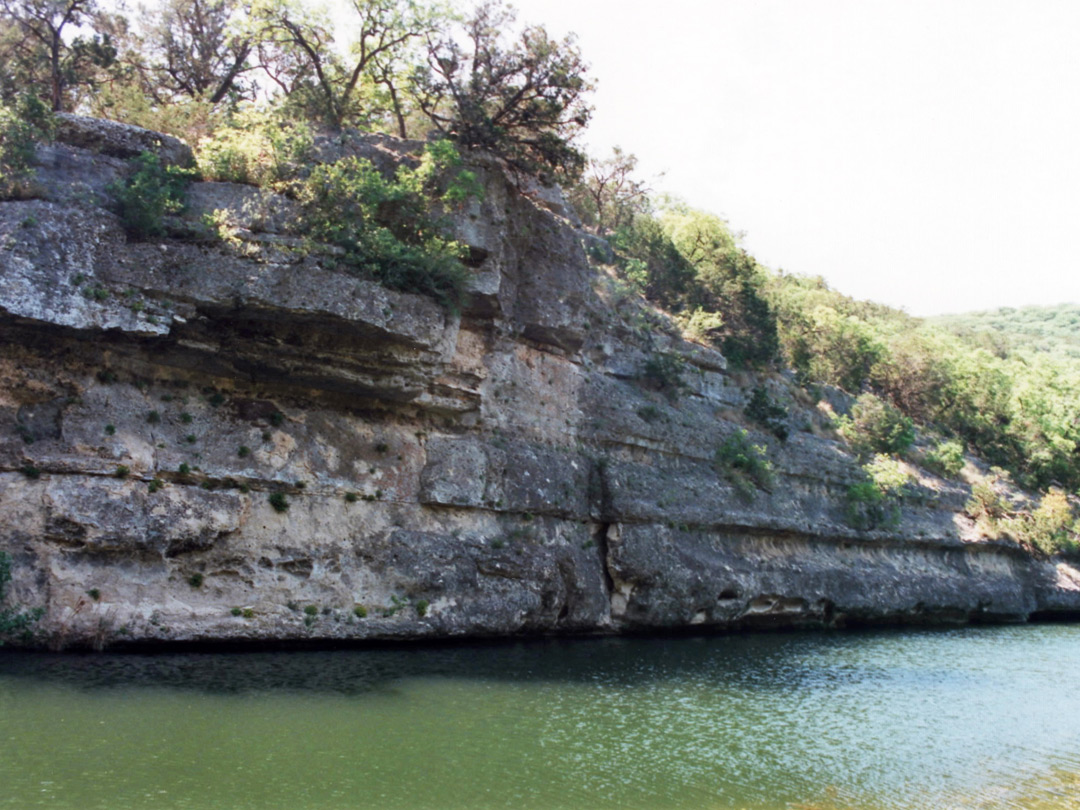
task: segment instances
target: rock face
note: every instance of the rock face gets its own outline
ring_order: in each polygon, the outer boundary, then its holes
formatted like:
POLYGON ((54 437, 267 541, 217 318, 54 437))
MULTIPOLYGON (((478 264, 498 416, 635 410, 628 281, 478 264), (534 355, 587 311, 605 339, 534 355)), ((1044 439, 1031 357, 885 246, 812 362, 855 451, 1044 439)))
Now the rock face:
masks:
MULTIPOLYGON (((141 149, 159 150, 170 163, 191 161, 181 143, 72 118, 61 126, 59 143, 40 148, 36 199, 0 202, 0 548, 14 559, 13 600, 45 609, 36 642, 56 647, 185 642, 289 642, 838 625, 875 622, 1021 621, 1032 615, 1080 612, 1080 573, 1062 561, 1035 558, 1013 544, 980 539, 962 512, 968 489, 918 470, 920 497, 906 499, 898 529, 860 533, 844 521, 845 494, 861 470, 809 399, 780 377, 767 380, 727 370, 723 356, 661 330, 644 330, 610 279, 586 258, 598 246, 576 230, 558 194, 513 186, 493 162, 477 161, 486 197, 453 214, 455 230, 477 263, 471 307, 455 316, 424 297, 394 292, 346 274, 317 252, 298 251, 291 201, 248 186, 195 183, 185 216, 169 224, 176 237, 130 242, 108 205, 106 190, 141 149), (716 448, 741 428, 766 449, 777 473, 770 491, 737 486, 716 466, 716 448), (762 384, 789 405, 791 436, 782 443, 741 416, 752 386, 762 384), (667 355, 682 362, 683 392, 656 391, 642 371, 650 358, 667 355), (196 235, 203 215, 225 211, 238 237, 228 242, 196 235)), ((363 147, 392 165, 406 146, 381 137, 363 147)))

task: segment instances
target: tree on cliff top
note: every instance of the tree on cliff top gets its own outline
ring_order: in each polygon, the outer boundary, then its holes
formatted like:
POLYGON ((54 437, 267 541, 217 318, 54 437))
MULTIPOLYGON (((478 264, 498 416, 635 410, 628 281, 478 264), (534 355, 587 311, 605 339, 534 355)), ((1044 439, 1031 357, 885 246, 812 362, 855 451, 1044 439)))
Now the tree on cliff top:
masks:
POLYGON ((175 99, 202 100, 214 105, 230 97, 253 98, 255 87, 248 76, 255 67, 252 58, 255 46, 254 37, 242 24, 242 10, 238 0, 165 0, 154 16, 144 44, 145 64, 141 65, 146 93, 160 104, 175 99))
POLYGON ((611 157, 604 159, 590 159, 587 170, 579 183, 568 189, 569 197, 584 224, 591 227, 598 236, 615 231, 630 222, 636 214, 650 211, 649 189, 645 182, 634 178, 633 174, 637 167, 637 157, 614 146, 611 157))
POLYGON ((8 92, 33 90, 49 103, 54 111, 71 111, 77 106, 78 89, 92 88, 102 80, 101 71, 115 64, 117 52, 113 42, 114 33, 126 27, 121 17, 102 13, 94 0, 0 0, 0 74, 0 88, 8 92))
POLYGON ((585 166, 585 157, 571 142, 587 124, 592 112, 584 97, 594 87, 586 76, 587 68, 572 36, 560 41, 552 40, 542 26, 527 26, 514 41, 504 34, 514 24, 514 11, 498 2, 484 2, 465 22, 462 40, 449 35, 428 41, 428 65, 415 78, 420 107, 442 134, 467 147, 490 150, 504 158, 513 168, 530 173, 549 173, 553 179, 577 179, 585 166))
POLYGON ((348 54, 336 49, 329 22, 309 12, 292 0, 258 0, 251 9, 264 69, 286 99, 333 129, 380 120, 385 112, 377 98, 376 87, 388 88, 394 115, 400 123, 402 117, 401 102, 393 67, 412 42, 432 34, 443 15, 437 8, 414 0, 354 0, 349 4, 354 37, 348 54))

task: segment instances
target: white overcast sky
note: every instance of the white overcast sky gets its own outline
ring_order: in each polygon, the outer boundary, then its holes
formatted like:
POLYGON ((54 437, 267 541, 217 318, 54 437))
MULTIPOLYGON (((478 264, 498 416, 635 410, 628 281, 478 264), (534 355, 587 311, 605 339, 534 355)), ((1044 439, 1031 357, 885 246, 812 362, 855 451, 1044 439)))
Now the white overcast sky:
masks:
POLYGON ((1080 300, 1077 238, 1080 210, 1080 2, 974 0, 515 0, 520 22, 541 23, 557 36, 573 31, 599 85, 587 143, 601 157, 617 144, 639 156, 643 174, 667 173, 654 187, 726 217, 760 261, 791 273, 819 274, 844 293, 897 306, 917 315, 1080 300))

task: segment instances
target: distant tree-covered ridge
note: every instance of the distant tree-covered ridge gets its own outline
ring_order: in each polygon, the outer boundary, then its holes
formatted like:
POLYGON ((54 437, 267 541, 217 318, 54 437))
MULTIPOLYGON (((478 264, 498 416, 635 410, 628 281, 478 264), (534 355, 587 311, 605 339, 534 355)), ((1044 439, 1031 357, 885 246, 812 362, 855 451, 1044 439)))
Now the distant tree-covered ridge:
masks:
MULTIPOLYGON (((965 449, 1011 473, 1019 484, 1042 491, 1061 486, 1074 493, 1080 485, 1080 358, 1074 350, 1080 343, 1080 307, 1068 305, 924 320, 880 304, 852 299, 830 288, 823 279, 774 272, 758 263, 741 245, 739 237, 722 218, 667 200, 654 200, 633 173, 634 157, 617 150, 612 158, 592 162, 572 196, 587 227, 608 237, 618 277, 652 304, 665 310, 691 338, 715 345, 737 366, 790 368, 806 388, 825 383, 855 394, 872 395, 919 425, 929 439, 939 444, 918 460, 955 475, 965 449)), ((850 429, 842 432, 856 449, 867 438, 850 429)))
POLYGON ((1069 303, 1052 306, 1030 306, 1018 308, 1008 307, 990 311, 938 316, 926 320, 936 325, 974 345, 979 345, 1003 356, 1021 349, 1080 358, 1080 304, 1069 303))

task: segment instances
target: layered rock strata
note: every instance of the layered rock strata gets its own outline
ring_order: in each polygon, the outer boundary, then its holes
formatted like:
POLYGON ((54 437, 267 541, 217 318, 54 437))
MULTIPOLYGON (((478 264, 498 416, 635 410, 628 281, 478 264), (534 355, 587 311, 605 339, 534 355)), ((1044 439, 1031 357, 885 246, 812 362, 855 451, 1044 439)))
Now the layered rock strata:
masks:
MULTIPOLYGON (((604 251, 578 230, 557 192, 511 184, 492 160, 476 162, 486 195, 451 217, 475 267, 471 304, 458 315, 421 296, 394 292, 337 269, 329 252, 305 249, 290 200, 249 186, 197 182, 167 238, 131 242, 110 208, 107 190, 141 149, 156 149, 171 163, 189 162, 183 145, 143 131, 68 118, 56 143, 39 148, 34 198, 0 203, 0 548, 14 560, 13 600, 46 609, 35 643, 63 647, 139 643, 367 640, 839 625, 876 622, 1007 621, 1080 612, 1080 574, 1064 561, 1036 558, 1012 543, 980 539, 963 511, 969 488, 920 471, 917 497, 906 499, 898 529, 870 532, 852 530, 844 519, 846 493, 864 473, 812 402, 781 375, 766 379, 730 371, 719 353, 657 330, 618 302, 625 294, 585 253, 604 251), (716 448, 734 431, 743 429, 767 451, 777 473, 768 491, 737 486, 716 464, 716 448), (786 442, 747 422, 741 413, 753 386, 762 384, 790 404, 786 442), (685 391, 657 391, 642 369, 654 357, 679 358, 685 391), (230 240, 215 239, 200 223, 213 213, 233 227, 230 240)), ((331 152, 361 154, 392 167, 411 146, 380 138, 328 145, 331 152)))

